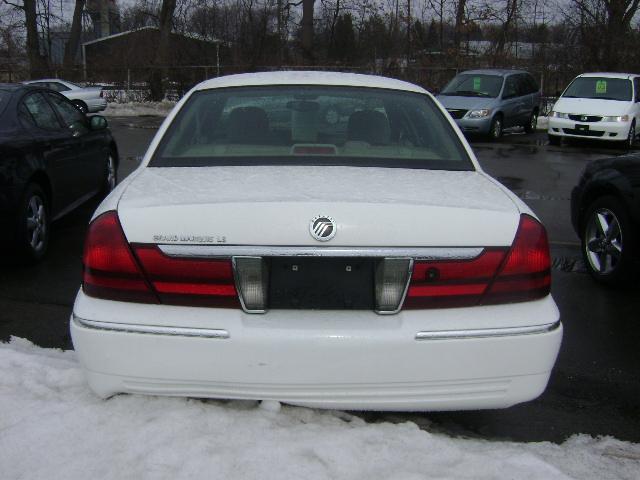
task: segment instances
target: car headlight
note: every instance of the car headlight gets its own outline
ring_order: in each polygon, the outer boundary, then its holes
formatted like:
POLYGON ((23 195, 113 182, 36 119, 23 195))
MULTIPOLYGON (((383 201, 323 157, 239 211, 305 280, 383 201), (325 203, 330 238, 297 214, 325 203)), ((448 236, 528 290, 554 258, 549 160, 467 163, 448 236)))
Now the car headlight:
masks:
POLYGON ((467 113, 467 117, 470 118, 483 118, 489 116, 491 113, 491 109, 478 109, 476 110, 471 110, 467 113))
POLYGON ((569 114, 565 113, 557 112, 559 111, 554 111, 552 110, 549 115, 549 117, 556 118, 561 118, 565 119, 569 118, 569 114))
POLYGON ((625 122, 629 121, 629 115, 624 115, 620 116, 607 116, 603 117, 602 121, 607 122, 625 122))

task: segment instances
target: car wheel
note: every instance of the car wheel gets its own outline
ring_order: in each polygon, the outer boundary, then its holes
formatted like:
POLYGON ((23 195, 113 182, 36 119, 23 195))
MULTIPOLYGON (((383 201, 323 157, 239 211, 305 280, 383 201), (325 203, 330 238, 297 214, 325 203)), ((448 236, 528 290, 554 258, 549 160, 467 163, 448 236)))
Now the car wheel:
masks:
POLYGON ((20 252, 26 261, 32 263, 41 260, 44 256, 48 246, 50 229, 48 199, 40 186, 36 184, 32 184, 27 187, 24 195, 19 213, 17 239, 20 252))
POLYGON ((503 127, 502 118, 500 115, 496 115, 492 120, 489 132, 489 137, 491 140, 495 140, 499 139, 502 135, 503 131, 503 127))
POLYGON ((560 146, 561 144, 561 137, 554 135, 549 134, 548 137, 549 144, 553 146, 560 146))
POLYGON ((633 146, 635 142, 636 133, 635 126, 635 120, 631 125, 628 134, 627 138, 625 142, 625 147, 629 149, 631 149, 633 146))
POLYGON ((73 103, 82 113, 87 114, 88 112, 88 108, 86 104, 84 102, 80 101, 73 101, 73 103))
POLYGON ((596 280, 608 284, 622 284, 631 278, 636 249, 634 235, 628 215, 624 206, 618 199, 612 196, 603 196, 594 201, 587 210, 583 218, 581 239, 583 257, 588 271, 596 280))
POLYGON ((107 158, 105 170, 105 178, 103 183, 103 187, 101 191, 101 196, 105 197, 116 187, 117 183, 117 169, 118 165, 117 160, 117 156, 113 150, 111 150, 107 158))
POLYGON ((537 127, 538 113, 537 111, 533 111, 532 113, 528 124, 524 126, 524 129, 526 133, 531 133, 535 131, 537 127))

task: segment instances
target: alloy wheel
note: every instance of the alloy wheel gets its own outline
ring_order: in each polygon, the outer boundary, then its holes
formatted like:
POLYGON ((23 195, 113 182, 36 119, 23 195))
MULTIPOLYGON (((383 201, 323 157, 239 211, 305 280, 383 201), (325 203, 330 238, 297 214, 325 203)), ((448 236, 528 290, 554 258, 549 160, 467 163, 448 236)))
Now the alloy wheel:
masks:
POLYGON ((588 221, 585 232, 585 243, 584 241, 586 256, 591 268, 596 272, 602 275, 606 275, 612 273, 617 267, 621 259, 623 248, 623 239, 619 221, 614 212, 606 208, 599 208, 593 212, 588 221))
POLYGON ((116 184, 116 168, 115 161, 113 155, 109 154, 107 161, 107 179, 106 177, 107 188, 109 192, 115 188, 116 184))
POLYGON ((39 252, 45 247, 47 231, 46 211, 43 199, 37 195, 33 195, 29 200, 27 208, 27 217, 26 222, 27 238, 31 247, 34 252, 39 252))

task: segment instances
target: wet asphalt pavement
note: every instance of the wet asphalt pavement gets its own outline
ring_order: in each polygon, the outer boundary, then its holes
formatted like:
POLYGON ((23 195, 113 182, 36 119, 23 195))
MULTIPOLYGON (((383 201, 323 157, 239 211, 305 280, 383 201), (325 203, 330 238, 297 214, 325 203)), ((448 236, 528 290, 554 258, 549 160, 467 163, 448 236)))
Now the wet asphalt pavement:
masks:
MULTIPOLYGON (((408 414, 374 413, 357 414, 372 422, 383 421, 401 422, 409 420, 435 431, 471 437, 525 441, 561 441, 574 434, 608 435, 640 443, 640 287, 614 291, 594 283, 584 270, 576 237, 570 225, 568 197, 585 164, 590 160, 623 153, 605 145, 596 144, 549 147, 543 133, 525 135, 516 133, 507 135, 498 143, 471 142, 483 168, 519 195, 543 220, 549 232, 554 262, 552 293, 560 309, 565 330, 562 348, 547 390, 539 399, 504 410, 408 414)), ((43 347, 72 348, 68 330, 68 320, 81 276, 81 256, 83 239, 89 219, 96 206, 94 201, 54 224, 49 254, 40 265, 26 267, 12 264, 10 259, 0 262, 0 340, 6 340, 13 335, 26 338, 43 347)), ((119 174, 122 179, 135 168, 161 120, 156 117, 109 118, 120 151, 121 163, 119 174)))

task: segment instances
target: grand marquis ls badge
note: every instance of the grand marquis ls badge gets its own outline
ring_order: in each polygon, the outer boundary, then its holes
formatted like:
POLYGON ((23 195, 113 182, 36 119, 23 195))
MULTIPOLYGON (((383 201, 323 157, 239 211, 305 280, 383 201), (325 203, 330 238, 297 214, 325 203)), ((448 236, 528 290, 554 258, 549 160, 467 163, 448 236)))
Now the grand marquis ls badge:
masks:
POLYGON ((331 217, 323 215, 318 215, 310 221, 309 227, 312 237, 319 241, 327 241, 331 239, 336 235, 337 227, 335 220, 331 217))

